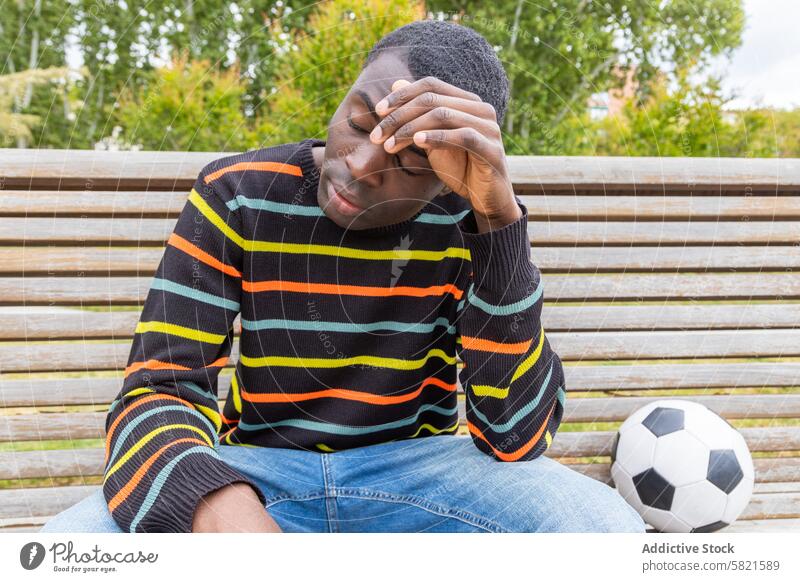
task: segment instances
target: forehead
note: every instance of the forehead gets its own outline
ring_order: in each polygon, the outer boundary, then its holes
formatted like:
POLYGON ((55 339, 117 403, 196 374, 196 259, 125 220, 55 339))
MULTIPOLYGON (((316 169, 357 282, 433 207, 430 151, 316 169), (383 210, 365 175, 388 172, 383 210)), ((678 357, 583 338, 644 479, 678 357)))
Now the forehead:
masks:
POLYGON ((414 83, 415 80, 401 56, 397 51, 388 51, 383 53, 363 69, 351 88, 350 93, 357 89, 364 91, 373 98, 375 103, 390 93, 392 84, 399 79, 404 79, 414 83))

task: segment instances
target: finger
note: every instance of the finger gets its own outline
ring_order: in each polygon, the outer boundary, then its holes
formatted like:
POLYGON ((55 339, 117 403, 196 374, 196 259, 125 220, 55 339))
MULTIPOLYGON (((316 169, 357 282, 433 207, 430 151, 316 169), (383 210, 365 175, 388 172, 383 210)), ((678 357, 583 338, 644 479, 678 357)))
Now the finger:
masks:
MULTIPOLYGON (((393 134, 384 141, 384 149, 390 153, 395 153, 412 144, 414 134, 423 131, 443 128, 452 129, 467 127, 471 127, 475 129, 485 137, 491 140, 501 140, 501 133, 497 124, 464 111, 445 107, 438 107, 414 118, 395 130, 393 134)), ((396 113, 409 106, 399 109, 396 113)))
POLYGON ((425 92, 433 92, 476 101, 482 101, 479 96, 471 92, 462 89, 433 76, 428 76, 413 82, 408 85, 403 85, 396 89, 393 88, 392 92, 376 104, 375 111, 380 115, 384 115, 393 109, 408 102, 415 97, 425 92))
POLYGON ((394 91, 398 90, 403 87, 409 85, 411 85, 411 82, 405 79, 397 79, 392 85, 391 90, 394 91))
POLYGON ((439 149, 458 149, 465 150, 483 162, 498 168, 503 155, 502 151, 497 142, 489 139, 473 127, 462 127, 455 129, 435 129, 418 132, 412 136, 414 144, 428 151, 439 149))
MULTIPOLYGON (((496 129, 492 131, 487 127, 487 134, 500 136, 500 130, 496 120, 495 108, 490 104, 480 101, 475 101, 436 93, 426 92, 416 97, 407 103, 395 109, 386 116, 375 126, 370 135, 370 140, 376 144, 384 142, 399 129, 413 120, 424 115, 429 112, 444 109, 459 110, 470 114, 476 118, 492 123, 496 129)), ((439 115, 446 116, 447 112, 439 111, 439 115)))

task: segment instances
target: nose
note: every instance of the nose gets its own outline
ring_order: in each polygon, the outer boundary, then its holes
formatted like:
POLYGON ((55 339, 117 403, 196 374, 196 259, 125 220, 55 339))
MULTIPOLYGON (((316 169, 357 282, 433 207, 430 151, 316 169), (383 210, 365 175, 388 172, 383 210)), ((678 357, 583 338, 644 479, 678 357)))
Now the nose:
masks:
POLYGON ((345 162, 351 174, 355 180, 371 187, 377 188, 382 185, 384 170, 385 172, 388 156, 384 149, 382 144, 376 144, 368 143, 356 148, 345 156, 345 162))

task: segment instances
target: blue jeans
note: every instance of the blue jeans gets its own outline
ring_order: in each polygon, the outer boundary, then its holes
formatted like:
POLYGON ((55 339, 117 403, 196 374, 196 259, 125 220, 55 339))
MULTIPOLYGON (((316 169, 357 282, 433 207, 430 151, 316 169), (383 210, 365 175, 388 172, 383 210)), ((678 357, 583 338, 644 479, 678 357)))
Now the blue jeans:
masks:
MULTIPOLYGON (((645 523, 634 509, 613 488, 544 456, 525 462, 498 462, 477 449, 469 436, 439 435, 408 439, 328 453, 286 449, 220 445, 217 449, 224 460, 259 486, 267 497, 266 509, 284 532, 645 532, 645 523)), ((39 532, 122 532, 109 512, 101 489, 54 517, 39 532)))

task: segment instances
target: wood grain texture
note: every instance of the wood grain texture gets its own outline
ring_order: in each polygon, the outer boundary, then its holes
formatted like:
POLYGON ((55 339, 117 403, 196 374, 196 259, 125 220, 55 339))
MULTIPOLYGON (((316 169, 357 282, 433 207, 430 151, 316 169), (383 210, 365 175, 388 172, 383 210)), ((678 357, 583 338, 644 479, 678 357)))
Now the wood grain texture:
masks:
MULTIPOLYGON (((636 274, 618 273, 591 275, 543 274, 543 290, 545 301, 617 301, 660 300, 683 301, 707 299, 770 300, 800 299, 800 272, 778 273, 767 272, 763 273, 654 273, 636 274)), ((143 305, 153 277, 32 277, 0 277, 0 305, 13 306, 24 305, 37 306, 75 305, 79 306, 122 305, 143 305)))
MULTIPOLYGON (((583 156, 508 156, 508 164, 511 182, 523 190, 588 188, 599 189, 621 187, 633 189, 686 189, 701 188, 722 190, 748 188, 764 190, 777 189, 800 189, 800 159, 619 157, 583 156)), ((193 182, 203 166, 211 161, 241 152, 108 151, 57 149, 21 150, 15 149, 0 149, 0 181, 8 188, 50 188, 54 186, 99 190, 108 185, 114 189, 144 186, 149 189, 180 189, 193 182)))
MULTIPOLYGON (((800 386, 800 363, 787 362, 764 363, 662 364, 589 365, 566 362, 564 369, 568 394, 579 391, 619 393, 626 400, 625 391, 654 389, 663 390, 699 389, 706 390, 746 388, 788 388, 800 386)), ((118 393, 122 384, 121 375, 116 378, 98 378, 94 377, 50 379, 40 379, 37 374, 30 374, 27 379, 0 379, 0 403, 7 407, 51 406, 60 405, 108 405, 118 393)), ((218 377, 218 397, 224 401, 227 397, 233 370, 232 365, 221 371, 218 377)), ((764 394, 763 398, 774 398, 773 415, 784 416, 785 410, 778 405, 786 399, 788 393, 774 395, 764 394)), ((722 402, 737 395, 714 395, 722 402)), ((459 381, 459 391, 463 391, 459 381)))
MULTIPOLYGON (((579 246, 561 247, 533 246, 532 261, 543 273, 670 272, 685 271, 705 272, 722 271, 779 271, 800 269, 800 252, 793 252, 793 247, 779 246, 725 246, 595 247, 579 246)), ((153 276, 164 251, 164 246, 144 247, 133 242, 131 247, 107 246, 29 246, 0 247, 0 275, 27 276, 47 275, 118 276, 128 275, 153 276)))
MULTIPOLYGON (((588 245, 713 245, 722 244, 761 245, 765 244, 800 245, 800 221, 668 222, 591 221, 543 220, 535 219, 528 222, 529 240, 536 246, 559 245, 563 246, 588 245)), ((0 245, 47 244, 74 245, 110 243, 136 245, 164 245, 173 231, 178 218, 127 218, 55 217, 0 217, 0 245)))

